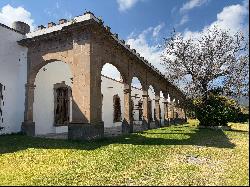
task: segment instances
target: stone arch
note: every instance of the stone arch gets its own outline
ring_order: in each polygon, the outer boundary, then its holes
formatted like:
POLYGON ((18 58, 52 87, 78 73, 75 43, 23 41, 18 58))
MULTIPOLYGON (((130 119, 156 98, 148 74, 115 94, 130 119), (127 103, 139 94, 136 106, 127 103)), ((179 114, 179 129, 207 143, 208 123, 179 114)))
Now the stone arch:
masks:
POLYGON ((135 77, 133 77, 131 83, 131 97, 132 105, 131 107, 132 109, 133 123, 137 125, 141 124, 142 120, 143 110, 142 102, 143 98, 143 87, 139 78, 135 77))
POLYGON ((161 123, 160 121, 161 125, 165 125, 165 114, 166 116, 165 111, 165 102, 166 100, 164 96, 164 93, 161 89, 160 92, 160 98, 159 102, 160 110, 160 117, 161 123))
POLYGON ((36 124, 35 133, 36 135, 41 134, 57 133, 58 131, 63 132, 67 132, 67 127, 70 122, 72 118, 72 102, 73 100, 71 96, 71 89, 73 84, 72 80, 73 74, 70 67, 67 63, 61 61, 57 61, 53 62, 51 61, 43 66, 38 72, 35 79, 34 83, 35 85, 34 94, 33 113, 34 121, 36 124), (67 93, 62 93, 65 94, 62 99, 68 103, 60 107, 67 107, 61 110, 67 111, 64 117, 67 122, 55 123, 56 114, 55 109, 56 101, 60 98, 55 97, 55 89, 60 87, 67 88, 67 93))
POLYGON ((124 78, 124 74, 121 73, 117 67, 110 63, 105 63, 102 67, 101 72, 101 76, 104 76, 114 79, 114 80, 123 82, 124 78), (119 76, 121 77, 116 77, 119 76))
POLYGON ((72 79, 74 74, 72 66, 72 64, 67 61, 60 60, 62 59, 60 58, 50 58, 52 59, 44 60, 43 60, 39 62, 36 65, 32 65, 30 62, 30 69, 28 69, 28 81, 27 79, 28 84, 35 86, 37 86, 33 83, 35 83, 35 80, 38 73, 41 69, 47 65, 52 63, 55 62, 61 62, 68 65, 70 69, 70 70, 72 73, 72 79))
POLYGON ((97 74, 101 75, 101 73, 103 69, 103 67, 107 64, 109 64, 115 67, 119 72, 121 76, 124 83, 128 83, 129 85, 129 79, 128 74, 129 74, 126 68, 127 64, 125 63, 120 62, 117 60, 113 60, 109 58, 104 58, 100 61, 97 74))
POLYGON ((115 127, 123 125, 122 124, 122 120, 124 116, 124 83, 125 85, 124 81, 123 83, 124 77, 117 67, 110 63, 104 63, 106 64, 101 64, 100 68, 101 70, 100 74, 96 75, 101 77, 101 83, 100 88, 101 86, 102 102, 102 110, 101 108, 102 114, 102 120, 104 123, 104 127, 107 128, 115 127), (119 98, 119 103, 120 107, 119 112, 119 120, 117 120, 116 115, 115 103, 119 98), (104 74, 106 73, 102 71, 106 69, 104 68, 108 68, 108 70, 116 71, 113 75, 108 73, 109 74, 104 74), (121 80, 117 79, 118 78, 114 76, 118 76, 121 77, 121 80))
POLYGON ((149 105, 152 105, 148 107, 150 108, 149 109, 152 111, 149 111, 150 116, 149 117, 150 121, 155 121, 155 101, 154 103, 155 99, 155 88, 151 85, 149 85, 148 88, 148 93, 149 105))
POLYGON ((129 82, 131 82, 131 86, 132 86, 138 89, 142 89, 143 87, 141 81, 141 79, 137 77, 133 76, 135 77, 132 77, 131 81, 129 82))
POLYGON ((147 86, 146 82, 148 82, 141 76, 139 75, 141 74, 134 72, 132 72, 130 78, 130 80, 128 82, 132 84, 134 78, 137 78, 140 83, 142 91, 143 90, 147 90, 147 86))

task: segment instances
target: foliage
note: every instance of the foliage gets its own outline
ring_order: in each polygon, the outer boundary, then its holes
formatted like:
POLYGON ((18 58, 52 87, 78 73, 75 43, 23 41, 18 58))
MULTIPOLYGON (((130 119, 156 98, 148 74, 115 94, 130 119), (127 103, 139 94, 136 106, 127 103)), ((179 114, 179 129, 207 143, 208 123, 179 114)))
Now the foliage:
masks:
POLYGON ((214 94, 215 93, 210 93, 207 99, 201 98, 195 99, 194 102, 196 116, 199 121, 200 121, 200 125, 205 126, 225 126, 229 123, 227 122, 232 122, 236 121, 240 112, 240 108, 235 100, 227 98, 226 96, 222 96, 214 94))
POLYGON ((166 68, 168 79, 179 86, 190 98, 206 97, 209 91, 213 89, 220 88, 225 95, 236 96, 238 97, 249 94, 249 64, 248 39, 240 32, 232 34, 227 30, 222 30, 215 26, 214 27, 205 29, 200 33, 198 33, 189 37, 174 31, 171 36, 165 40, 164 51, 162 55, 163 64, 166 68))
POLYGON ((73 185, 88 186, 92 185, 101 186, 125 186, 138 185, 142 186, 146 185, 177 186, 235 186, 249 185, 248 129, 248 125, 244 124, 231 124, 233 131, 213 131, 213 135, 211 136, 212 129, 197 129, 197 121, 192 120, 189 125, 173 126, 146 131, 142 133, 136 133, 120 137, 89 142, 45 139, 28 137, 20 135, 10 135, 0 136, 0 185, 21 185, 25 186, 30 185, 39 185, 58 186, 73 185))

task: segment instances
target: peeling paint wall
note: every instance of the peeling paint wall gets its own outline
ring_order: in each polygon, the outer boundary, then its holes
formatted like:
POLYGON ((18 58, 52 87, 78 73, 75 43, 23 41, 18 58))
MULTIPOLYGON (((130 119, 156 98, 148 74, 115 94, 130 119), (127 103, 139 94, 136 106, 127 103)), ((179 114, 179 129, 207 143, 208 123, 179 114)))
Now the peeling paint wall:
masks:
POLYGON ((2 99, 1 104, 2 114, 0 126, 4 127, 0 134, 6 134, 11 133, 20 132, 24 116, 25 89, 25 87, 27 76, 27 49, 18 45, 16 41, 23 39, 24 36, 12 30, 0 26, 0 82, 3 86, 2 93, 2 99))

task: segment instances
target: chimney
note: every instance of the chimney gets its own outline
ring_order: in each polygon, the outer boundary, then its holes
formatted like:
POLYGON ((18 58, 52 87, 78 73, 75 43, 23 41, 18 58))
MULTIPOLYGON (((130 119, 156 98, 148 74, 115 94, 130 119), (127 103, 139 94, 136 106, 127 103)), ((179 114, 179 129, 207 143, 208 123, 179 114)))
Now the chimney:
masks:
POLYGON ((13 21, 12 28, 18 31, 23 34, 26 34, 30 32, 30 26, 27 24, 23 22, 19 21, 15 21, 14 23, 13 21))
POLYGON ((49 24, 48 22, 48 28, 56 25, 54 22, 50 22, 49 24))

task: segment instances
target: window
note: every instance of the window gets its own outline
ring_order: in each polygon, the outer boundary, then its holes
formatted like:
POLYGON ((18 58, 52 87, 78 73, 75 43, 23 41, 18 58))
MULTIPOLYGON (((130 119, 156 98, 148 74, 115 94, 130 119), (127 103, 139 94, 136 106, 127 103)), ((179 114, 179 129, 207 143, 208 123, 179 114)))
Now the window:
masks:
POLYGON ((121 122, 121 108, 120 97, 118 95, 114 95, 113 98, 113 103, 114 113, 113 120, 114 124, 116 122, 121 122))
POLYGON ((64 83, 54 84, 54 95, 55 99, 54 104, 55 104, 54 113, 54 122, 55 126, 67 125, 69 123, 70 115, 70 105, 71 89, 64 83))

